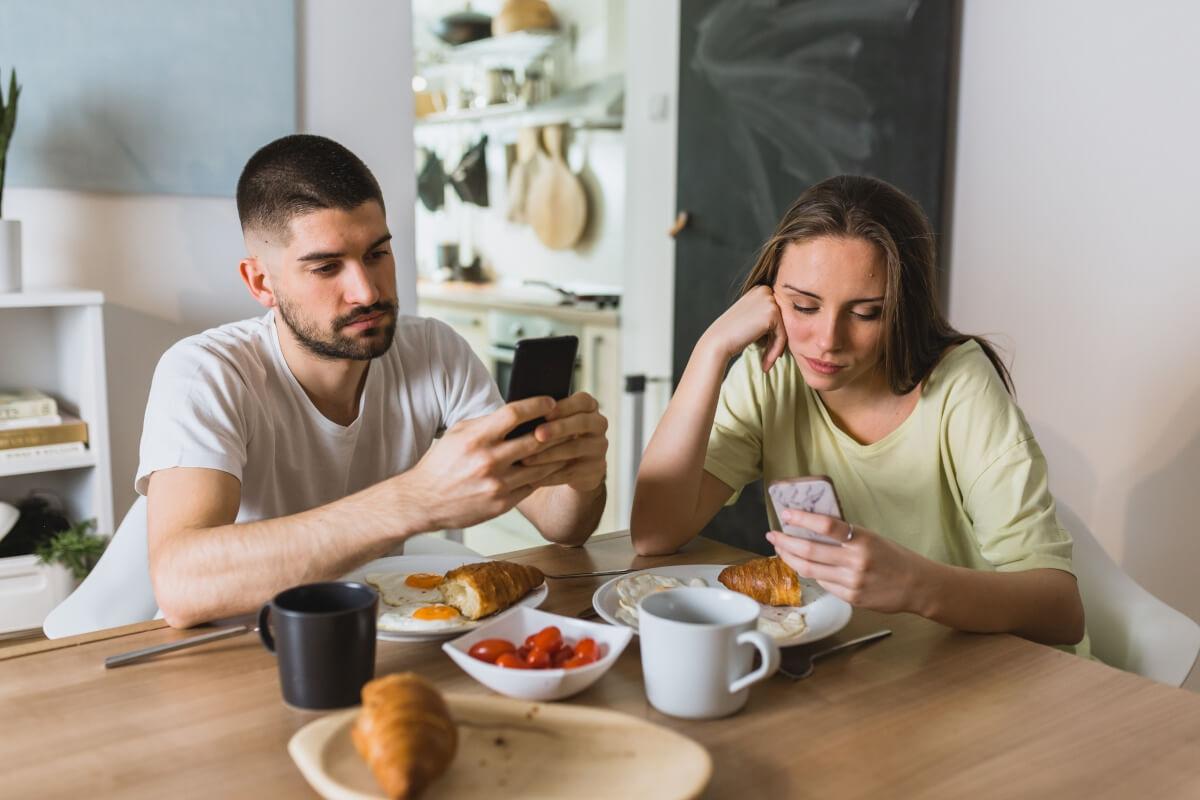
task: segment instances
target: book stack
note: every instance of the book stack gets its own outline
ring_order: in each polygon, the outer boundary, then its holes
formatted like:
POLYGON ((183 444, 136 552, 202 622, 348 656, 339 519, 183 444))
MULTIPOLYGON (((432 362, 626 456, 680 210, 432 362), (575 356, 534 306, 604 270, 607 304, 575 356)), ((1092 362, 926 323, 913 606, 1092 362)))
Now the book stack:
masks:
POLYGON ((86 422, 61 412, 54 398, 34 389, 0 390, 0 463, 10 463, 85 450, 88 439, 86 422))

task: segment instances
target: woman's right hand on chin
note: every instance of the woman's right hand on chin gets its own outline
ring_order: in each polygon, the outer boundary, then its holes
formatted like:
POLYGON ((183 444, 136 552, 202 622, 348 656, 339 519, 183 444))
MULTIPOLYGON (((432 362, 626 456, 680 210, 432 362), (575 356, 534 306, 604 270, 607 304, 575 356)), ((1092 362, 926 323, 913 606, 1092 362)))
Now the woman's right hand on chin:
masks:
POLYGON ((766 373, 786 349, 787 341, 781 314, 771 287, 763 285, 754 288, 739 299, 707 329, 701 340, 701 345, 714 348, 727 360, 735 356, 751 344, 766 337, 762 360, 762 368, 766 373))

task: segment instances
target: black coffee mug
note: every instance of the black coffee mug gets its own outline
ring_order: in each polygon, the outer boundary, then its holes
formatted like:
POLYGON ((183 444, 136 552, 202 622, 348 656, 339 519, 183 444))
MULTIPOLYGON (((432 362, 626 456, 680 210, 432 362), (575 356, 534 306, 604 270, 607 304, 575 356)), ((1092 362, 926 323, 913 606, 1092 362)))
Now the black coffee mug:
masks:
POLYGON ((378 593, 368 585, 354 582, 326 582, 302 585, 281 592, 261 608, 258 617, 259 634, 265 647, 277 655, 283 698, 289 705, 305 709, 328 709, 352 706, 359 703, 362 686, 374 677, 378 593))

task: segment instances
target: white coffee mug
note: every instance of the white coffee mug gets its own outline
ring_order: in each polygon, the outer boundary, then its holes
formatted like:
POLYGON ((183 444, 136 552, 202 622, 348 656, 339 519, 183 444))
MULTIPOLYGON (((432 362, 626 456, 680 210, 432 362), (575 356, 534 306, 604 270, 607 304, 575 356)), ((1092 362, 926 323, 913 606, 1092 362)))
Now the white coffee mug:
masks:
POLYGON ((676 588, 648 595, 639 604, 639 633, 644 682, 648 699, 656 709, 671 716, 694 719, 723 717, 737 712, 747 703, 750 686, 769 677, 779 668, 780 651, 773 639, 755 629, 760 610, 758 603, 744 595, 718 588, 676 588), (751 673, 754 648, 762 655, 762 665, 751 673))

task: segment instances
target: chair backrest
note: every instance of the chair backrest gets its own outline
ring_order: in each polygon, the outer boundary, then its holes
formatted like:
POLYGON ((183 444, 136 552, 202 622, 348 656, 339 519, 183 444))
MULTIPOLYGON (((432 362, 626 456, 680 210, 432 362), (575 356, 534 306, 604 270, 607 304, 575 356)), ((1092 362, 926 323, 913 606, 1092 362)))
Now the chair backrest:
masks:
POLYGON ((1114 562, 1079 517, 1059 503, 1058 518, 1074 539, 1074 562, 1086 615, 1086 623, 1093 655, 1109 665, 1177 687, 1182 685, 1200 654, 1200 624, 1160 600, 1135 581, 1114 562))
POLYGON ((152 619, 159 613, 149 571, 146 506, 146 497, 139 496, 118 527, 101 559, 81 585, 49 614, 43 624, 45 636, 54 639, 152 619))

